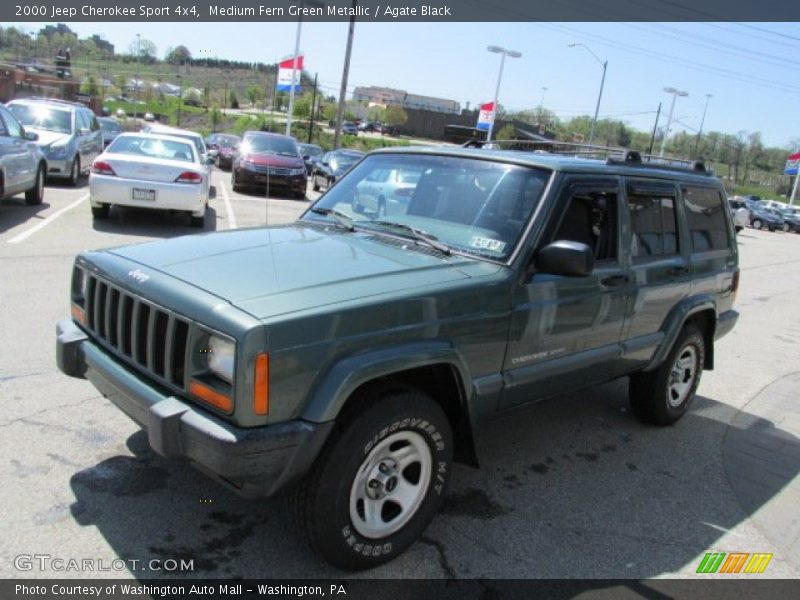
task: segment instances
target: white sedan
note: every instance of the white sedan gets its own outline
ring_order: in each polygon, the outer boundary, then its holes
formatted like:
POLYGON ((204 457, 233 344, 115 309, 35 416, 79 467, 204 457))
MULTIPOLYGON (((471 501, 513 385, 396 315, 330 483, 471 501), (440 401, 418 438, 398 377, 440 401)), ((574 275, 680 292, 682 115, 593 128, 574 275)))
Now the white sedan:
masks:
POLYGON ((160 134, 124 133, 117 137, 93 163, 89 180, 91 210, 95 219, 107 219, 111 205, 189 212, 192 225, 201 229, 204 225, 209 195, 209 174, 204 160, 191 142, 184 138, 160 134))

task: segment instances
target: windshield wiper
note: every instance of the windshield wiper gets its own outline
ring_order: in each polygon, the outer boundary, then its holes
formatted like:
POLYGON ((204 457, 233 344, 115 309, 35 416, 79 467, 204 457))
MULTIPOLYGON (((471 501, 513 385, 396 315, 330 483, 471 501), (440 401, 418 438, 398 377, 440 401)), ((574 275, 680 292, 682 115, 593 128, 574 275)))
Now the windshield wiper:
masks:
POLYGON ((411 234, 414 239, 425 243, 431 247, 447 255, 453 254, 451 250, 447 245, 440 241, 433 234, 406 224, 388 221, 370 221, 373 224, 390 228, 398 229, 411 234))
POLYGON ((344 213, 334 209, 319 207, 313 207, 309 210, 316 214, 333 217, 339 225, 348 231, 354 231, 355 229, 352 218, 348 215, 344 213))

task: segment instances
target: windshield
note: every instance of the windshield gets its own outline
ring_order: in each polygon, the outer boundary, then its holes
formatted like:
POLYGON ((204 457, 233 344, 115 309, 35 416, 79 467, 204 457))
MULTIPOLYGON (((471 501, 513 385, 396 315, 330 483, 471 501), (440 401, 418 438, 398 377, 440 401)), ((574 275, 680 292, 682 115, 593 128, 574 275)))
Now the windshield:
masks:
POLYGON ((329 163, 333 170, 340 170, 344 171, 348 169, 364 156, 361 154, 334 152, 329 155, 329 163))
POLYGON ((238 146, 240 142, 239 138, 234 136, 218 136, 212 139, 213 143, 221 147, 234 148, 238 146))
POLYGON ((299 148, 303 156, 318 156, 322 154, 322 148, 318 146, 309 144, 299 144, 299 148))
POLYGON ((194 162, 191 145, 187 143, 141 136, 122 135, 118 137, 111 143, 106 151, 110 153, 124 154, 190 162, 194 162))
POLYGON ((105 132, 113 133, 121 131, 121 126, 115 121, 102 119, 98 119, 101 129, 105 132))
POLYGON ((306 214, 303 219, 313 221, 331 221, 323 212, 334 212, 350 218, 357 229, 368 229, 403 236, 412 228, 445 245, 452 251, 495 260, 506 260, 514 250, 528 221, 539 202, 551 171, 482 160, 443 156, 404 154, 377 154, 366 157, 322 197, 313 207, 318 211, 306 214))
POLYGON ((297 146, 294 140, 285 137, 262 135, 245 137, 241 149, 243 153, 253 153, 274 154, 290 156, 299 156, 297 146))
POLYGON ((60 133, 71 133, 72 129, 71 111, 43 105, 33 104, 12 104, 8 107, 24 127, 52 131, 60 133))

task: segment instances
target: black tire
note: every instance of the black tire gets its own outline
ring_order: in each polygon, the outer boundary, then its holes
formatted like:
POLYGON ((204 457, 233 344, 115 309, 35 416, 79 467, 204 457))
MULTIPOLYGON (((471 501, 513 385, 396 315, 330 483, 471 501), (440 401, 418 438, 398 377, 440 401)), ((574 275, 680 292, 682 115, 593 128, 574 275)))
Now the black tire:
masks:
POLYGON ((25 192, 25 200, 27 205, 38 205, 42 203, 44 194, 44 189, 45 169, 44 165, 40 165, 38 169, 34 186, 25 192))
POLYGON ((294 505, 299 525, 313 548, 333 565, 346 570, 358 570, 374 567, 394 559, 418 539, 442 504, 452 468, 453 445, 450 425, 441 407, 425 394, 412 390, 398 390, 366 398, 372 403, 362 404, 337 426, 311 473, 294 493, 294 505), (378 530, 386 531, 386 535, 364 535, 364 527, 368 528, 365 502, 381 504, 377 512, 378 530), (413 499, 406 513, 392 495, 403 487, 413 499), (409 463, 398 471, 392 457, 404 450, 410 454, 409 463), (385 494, 382 498, 368 500, 370 494, 385 494), (356 518, 351 517, 351 506, 356 518))
POLYGON ((655 371, 630 375, 629 390, 629 398, 633 413, 643 422, 660 426, 669 425, 679 420, 688 409, 694 397, 700 380, 705 358, 705 342, 701 331, 692 324, 684 326, 666 359, 655 371), (674 387, 684 385, 684 392, 677 394, 674 387), (678 364, 679 359, 684 362, 683 373, 678 364), (675 367, 675 378, 673 378, 673 367, 675 367), (692 372, 688 371, 690 361, 692 372))
POLYGON ((91 207, 92 216, 95 219, 103 220, 108 218, 110 209, 110 204, 103 204, 98 207, 91 207))
POLYGON ((763 222, 759 219, 755 219, 752 224, 755 229, 761 230, 763 227, 763 222))
POLYGON ((68 182, 71 187, 77 187, 80 177, 80 159, 77 155, 73 160, 71 165, 70 174, 68 182))
POLYGON ((237 192, 241 191, 242 187, 236 183, 236 180, 235 173, 232 169, 231 174, 231 184, 233 192, 237 192))
POLYGON ((190 223, 191 227, 196 228, 203 228, 205 225, 205 221, 207 210, 207 206, 206 209, 203 214, 204 215, 198 216, 194 216, 190 214, 190 223))
POLYGON ((313 191, 318 192, 320 191, 320 187, 318 183, 317 182, 316 175, 314 178, 312 187, 313 191))
POLYGON ((741 226, 735 226, 735 229, 736 233, 740 233, 744 228, 741 226))

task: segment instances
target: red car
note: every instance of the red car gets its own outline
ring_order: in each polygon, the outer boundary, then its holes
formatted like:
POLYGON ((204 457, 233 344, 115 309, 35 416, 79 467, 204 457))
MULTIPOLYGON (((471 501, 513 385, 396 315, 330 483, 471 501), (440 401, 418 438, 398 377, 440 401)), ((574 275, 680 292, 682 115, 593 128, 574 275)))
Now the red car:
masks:
POLYGON ((306 198, 307 173, 304 160, 293 137, 265 132, 247 131, 244 136, 238 152, 233 161, 231 182, 234 192, 246 187, 263 189, 267 186, 285 191, 300 199, 306 198))

